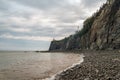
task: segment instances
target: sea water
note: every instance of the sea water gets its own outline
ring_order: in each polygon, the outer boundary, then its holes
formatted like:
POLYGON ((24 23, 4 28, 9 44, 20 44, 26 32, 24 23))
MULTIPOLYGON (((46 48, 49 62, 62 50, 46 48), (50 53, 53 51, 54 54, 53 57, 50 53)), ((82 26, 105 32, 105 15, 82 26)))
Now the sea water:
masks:
POLYGON ((80 54, 70 53, 46 53, 36 52, 28 51, 30 52, 14 51, 0 51, 0 80, 42 80, 48 78, 57 73, 67 68, 68 67, 72 66, 75 63, 77 63, 82 60, 82 56, 80 54))

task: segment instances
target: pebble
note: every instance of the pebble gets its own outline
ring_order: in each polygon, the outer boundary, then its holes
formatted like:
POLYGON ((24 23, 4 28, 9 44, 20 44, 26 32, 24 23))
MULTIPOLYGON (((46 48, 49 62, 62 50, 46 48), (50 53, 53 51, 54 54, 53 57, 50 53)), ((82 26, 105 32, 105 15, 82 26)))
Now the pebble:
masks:
POLYGON ((110 52, 102 52, 98 54, 96 53, 98 52, 92 53, 87 53, 90 54, 86 56, 84 62, 81 64, 67 70, 61 73, 61 75, 58 75, 55 80, 120 80, 120 64, 119 66, 120 62, 120 54, 118 53, 114 53, 114 50, 112 53, 112 51, 110 52))

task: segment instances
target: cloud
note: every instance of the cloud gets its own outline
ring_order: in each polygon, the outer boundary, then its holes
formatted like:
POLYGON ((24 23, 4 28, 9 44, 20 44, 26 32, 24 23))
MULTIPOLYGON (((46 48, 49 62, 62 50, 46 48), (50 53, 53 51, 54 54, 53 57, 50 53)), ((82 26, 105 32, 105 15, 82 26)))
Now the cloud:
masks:
POLYGON ((91 8, 100 8, 98 7, 107 1, 105 0, 81 0, 81 2, 84 6, 85 7, 90 9, 91 8))
POLYGON ((29 32, 32 31, 28 28, 10 28, 10 30, 17 32, 29 32))
MULTIPOLYGON (((0 35, 0 38, 15 39, 26 40, 41 41, 52 41, 53 38, 49 37, 41 36, 16 36, 9 34, 2 34, 4 35, 0 35)), ((64 37, 57 37, 57 39, 62 39, 64 37)))
POLYGON ((46 41, 51 41, 51 38, 47 37, 43 37, 35 36, 15 36, 8 34, 3 34, 5 35, 0 35, 0 39, 1 38, 13 39, 17 39, 28 40, 33 40, 46 41))
POLYGON ((47 9, 47 10, 52 8, 56 8, 54 7, 58 6, 56 7, 61 6, 65 4, 66 4, 67 0, 59 0, 61 1, 53 0, 33 0, 35 1, 31 0, 11 0, 13 1, 21 4, 26 6, 27 5, 28 6, 37 8, 42 9, 47 9))
MULTIPOLYGON (((0 0, 0 38, 3 39, 21 40, 36 41, 45 41, 50 42, 53 38, 57 39, 61 39, 72 34, 76 32, 78 24, 80 26, 80 30, 83 26, 83 23, 85 19, 93 14, 106 0, 0 0)), ((18 43, 16 42, 16 44, 20 44, 18 43)), ((49 43, 48 46, 49 48, 49 43)))
POLYGON ((26 51, 24 50, 28 51, 28 50, 32 51, 35 50, 33 51, 38 50, 48 50, 49 47, 47 46, 50 45, 50 42, 46 41, 39 41, 25 40, 11 39, 6 39, 2 38, 1 40, 0 38, 0 50, 11 50, 9 51, 13 50, 17 51, 15 50, 19 50, 26 51))
POLYGON ((0 0, 0 11, 7 11, 9 7, 8 6, 10 5, 9 2, 8 2, 5 0, 0 0))

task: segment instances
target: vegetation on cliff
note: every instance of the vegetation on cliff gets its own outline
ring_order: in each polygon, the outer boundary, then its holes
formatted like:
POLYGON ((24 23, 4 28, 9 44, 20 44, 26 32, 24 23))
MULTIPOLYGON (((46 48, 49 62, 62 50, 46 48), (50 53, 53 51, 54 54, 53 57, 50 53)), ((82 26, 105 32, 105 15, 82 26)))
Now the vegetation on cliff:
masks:
POLYGON ((108 1, 104 4, 103 5, 100 9, 101 10, 99 10, 90 17, 84 21, 83 26, 83 28, 79 31, 78 31, 74 34, 70 36, 69 37, 59 41, 55 41, 55 40, 51 42, 50 49, 48 50, 67 50, 84 49, 98 49, 96 50, 101 49, 120 49, 120 0, 106 0, 108 1))

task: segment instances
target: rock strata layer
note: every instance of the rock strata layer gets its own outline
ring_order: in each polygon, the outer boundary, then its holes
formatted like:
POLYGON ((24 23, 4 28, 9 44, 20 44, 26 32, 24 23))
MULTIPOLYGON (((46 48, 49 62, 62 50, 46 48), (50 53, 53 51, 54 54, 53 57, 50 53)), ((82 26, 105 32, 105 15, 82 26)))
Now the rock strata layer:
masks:
POLYGON ((54 40, 51 43, 49 50, 51 51, 56 50, 60 51, 67 50, 85 49, 102 50, 107 50, 120 49, 120 0, 106 0, 108 1, 104 4, 103 5, 100 9, 100 10, 95 13, 90 17, 84 21, 83 29, 75 33, 75 34, 68 37, 64 39, 58 41, 54 40))

